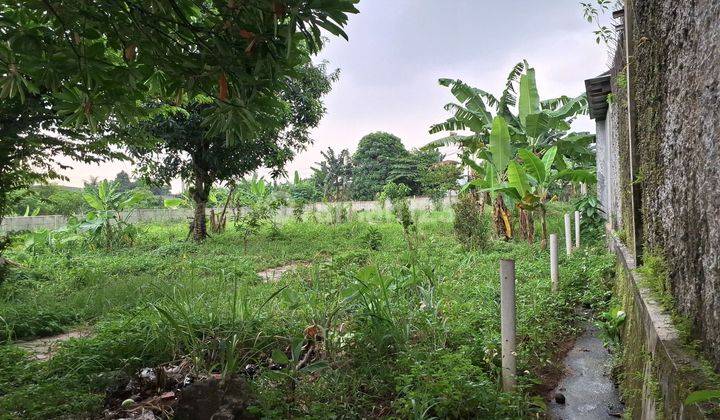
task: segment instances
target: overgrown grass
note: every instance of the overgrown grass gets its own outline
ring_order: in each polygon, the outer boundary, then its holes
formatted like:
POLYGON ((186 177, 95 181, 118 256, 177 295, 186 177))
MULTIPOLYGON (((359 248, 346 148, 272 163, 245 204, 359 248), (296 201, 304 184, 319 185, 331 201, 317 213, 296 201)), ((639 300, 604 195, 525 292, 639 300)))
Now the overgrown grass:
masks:
MULTIPOLYGON (((574 309, 579 305, 603 307, 609 298, 607 279, 614 261, 600 246, 588 246, 568 257, 561 253, 561 287, 557 296, 550 292, 548 253, 535 244, 491 242, 484 251, 468 251, 454 239, 451 213, 435 212, 415 215, 418 234, 408 236, 390 213, 356 213, 354 221, 337 225, 288 221, 274 234, 268 229, 250 240, 244 253, 242 235, 230 229, 200 245, 185 242, 186 226, 147 226, 134 247, 108 252, 74 249, 59 253, 43 252, 26 256, 18 245, 10 251, 13 259, 27 265, 0 285, 0 306, 5 344, 0 347, 0 411, 10 418, 96 415, 102 410, 105 388, 118 383, 139 368, 182 358, 192 361, 197 371, 242 375, 246 363, 263 365, 270 354, 302 339, 305 327, 319 325, 324 335, 322 358, 330 367, 313 373, 294 372, 288 381, 264 373, 249 379, 255 401, 251 411, 267 417, 369 417, 376 416, 521 418, 544 409, 532 391, 560 345, 579 329, 574 309), (517 259, 518 350, 519 392, 511 395, 499 391, 500 353, 498 259, 517 259), (49 362, 35 362, 9 342, 53 333, 91 324, 94 336, 65 342, 49 362), (311 262, 275 282, 264 282, 255 272, 295 261, 311 262)), ((549 231, 562 233, 561 207, 551 208, 549 231)))

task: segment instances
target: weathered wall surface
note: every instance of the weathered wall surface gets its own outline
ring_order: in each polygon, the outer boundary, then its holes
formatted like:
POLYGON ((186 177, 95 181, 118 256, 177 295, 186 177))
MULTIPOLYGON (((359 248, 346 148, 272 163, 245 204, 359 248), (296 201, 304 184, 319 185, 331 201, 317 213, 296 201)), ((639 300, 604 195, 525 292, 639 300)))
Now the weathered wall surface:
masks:
POLYGON ((636 133, 640 153, 645 250, 660 250, 668 261, 671 288, 679 310, 692 321, 694 333, 702 339, 704 350, 713 358, 716 368, 720 368, 720 78, 720 0, 635 0, 633 4, 635 55, 631 60, 633 77, 630 81, 636 89, 637 128, 636 133))
POLYGON ((653 297, 651 291, 642 285, 644 281, 636 270, 634 257, 622 243, 609 232, 609 247, 617 256, 615 292, 626 314, 625 322, 621 329, 623 343, 618 377, 625 405, 625 418, 640 419, 693 419, 716 418, 717 404, 683 404, 686 398, 693 389, 714 389, 715 385, 704 367, 692 354, 687 352, 679 332, 673 324, 671 317, 653 297))

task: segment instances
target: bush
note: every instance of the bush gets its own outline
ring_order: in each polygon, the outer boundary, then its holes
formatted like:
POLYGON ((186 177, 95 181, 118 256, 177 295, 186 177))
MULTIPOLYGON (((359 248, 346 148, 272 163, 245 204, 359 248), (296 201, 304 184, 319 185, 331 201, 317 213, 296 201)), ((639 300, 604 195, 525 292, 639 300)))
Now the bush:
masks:
POLYGON ((605 221, 603 216, 604 212, 602 206, 597 197, 590 195, 577 200, 574 204, 574 207, 576 211, 580 212, 582 219, 581 229, 583 237, 587 237, 589 239, 597 239, 603 231, 605 221))
POLYGON ((367 229, 362 238, 362 242, 367 245, 370 249, 375 251, 379 250, 382 244, 383 237, 381 231, 377 228, 372 226, 368 226, 367 229))
POLYGON ((393 214, 395 215, 399 223, 401 224, 406 235, 416 230, 410 209, 410 206, 408 197, 411 191, 407 185, 400 183, 389 182, 383 187, 382 195, 391 201, 393 214))
POLYGON ((467 194, 462 194, 458 197, 458 201, 453 206, 455 216, 453 224, 455 234, 459 242, 465 247, 469 249, 485 249, 489 243, 490 227, 488 216, 481 212, 481 208, 471 195, 467 194))
POLYGON ((332 204, 328 202, 327 205, 328 212, 330 216, 330 224, 340 224, 345 223, 349 221, 351 217, 351 208, 352 204, 350 203, 337 202, 336 204, 332 204))

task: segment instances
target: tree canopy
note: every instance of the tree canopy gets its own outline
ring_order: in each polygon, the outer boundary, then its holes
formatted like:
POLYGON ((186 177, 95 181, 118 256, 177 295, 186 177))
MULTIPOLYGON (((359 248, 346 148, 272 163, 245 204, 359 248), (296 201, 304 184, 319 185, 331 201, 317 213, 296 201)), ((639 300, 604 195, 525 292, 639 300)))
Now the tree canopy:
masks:
POLYGON ((400 159, 407 158, 409 154, 398 137, 387 132, 376 132, 364 136, 360 141, 357 149, 352 158, 353 162, 353 180, 352 189, 353 198, 359 200, 372 200, 382 189, 387 182, 391 181, 391 173, 392 165, 400 159))
POLYGON ((275 115, 284 105, 276 95, 296 73, 299 64, 308 62, 308 53, 318 52, 322 45, 322 30, 346 38, 343 28, 350 13, 357 13, 356 0, 315 1, 305 0, 215 0, 211 1, 183 0, 123 1, 77 0, 63 1, 31 0, 22 2, 6 2, 0 5, 0 99, 19 98, 23 103, 31 94, 41 94, 63 119, 66 126, 97 128, 109 120, 128 122, 147 115, 148 109, 143 103, 154 100, 180 105, 190 102, 199 94, 216 100, 216 105, 202 115, 208 131, 233 141, 265 126, 267 115, 275 115))

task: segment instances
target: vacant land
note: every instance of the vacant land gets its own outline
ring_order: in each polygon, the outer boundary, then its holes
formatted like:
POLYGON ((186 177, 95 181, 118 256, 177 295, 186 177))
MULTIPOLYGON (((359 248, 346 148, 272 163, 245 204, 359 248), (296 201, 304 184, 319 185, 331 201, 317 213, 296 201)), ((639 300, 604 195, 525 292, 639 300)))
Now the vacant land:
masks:
MULTIPOLYGON (((74 246, 24 247, 22 236, 8 256, 23 265, 0 285, 0 325, 3 331, 0 349, 0 417, 102 416, 105 409, 112 415, 136 415, 146 409, 162 416, 183 409, 176 401, 178 388, 210 378, 242 388, 231 402, 245 414, 269 417, 367 417, 392 415, 402 417, 522 417, 545 409, 539 394, 558 371, 556 354, 581 325, 576 315, 578 306, 601 308, 609 298, 607 279, 614 264, 601 246, 589 245, 567 257, 561 255, 561 291, 554 295, 550 290, 548 252, 536 244, 493 241, 485 250, 467 250, 454 239, 451 212, 417 213, 418 234, 406 235, 391 213, 358 213, 351 222, 332 225, 321 221, 289 222, 266 228, 247 242, 231 227, 200 245, 185 241, 186 225, 148 225, 133 246, 111 251, 74 246), (509 395, 499 391, 500 349, 498 259, 517 259, 519 393, 509 395), (17 342, 75 331, 83 333, 53 346, 50 356, 44 360, 17 342), (146 367, 183 376, 182 383, 169 384, 152 377, 153 385, 142 387, 137 372, 146 367)), ((550 232, 562 233, 560 207, 550 208, 550 232)))

